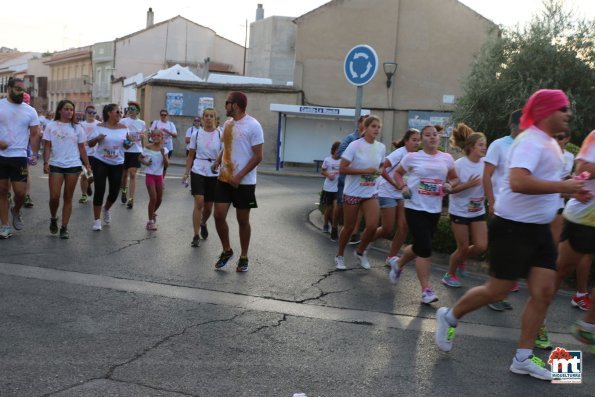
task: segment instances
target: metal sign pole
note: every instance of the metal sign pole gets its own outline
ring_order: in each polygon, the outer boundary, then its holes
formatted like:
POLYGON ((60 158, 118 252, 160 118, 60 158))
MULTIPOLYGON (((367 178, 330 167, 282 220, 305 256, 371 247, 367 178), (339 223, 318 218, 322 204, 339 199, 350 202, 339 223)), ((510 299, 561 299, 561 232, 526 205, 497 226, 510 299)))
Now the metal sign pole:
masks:
POLYGON ((355 125, 355 129, 359 128, 358 127, 358 120, 361 115, 361 111, 363 96, 363 86, 357 86, 356 89, 356 95, 354 123, 355 125))

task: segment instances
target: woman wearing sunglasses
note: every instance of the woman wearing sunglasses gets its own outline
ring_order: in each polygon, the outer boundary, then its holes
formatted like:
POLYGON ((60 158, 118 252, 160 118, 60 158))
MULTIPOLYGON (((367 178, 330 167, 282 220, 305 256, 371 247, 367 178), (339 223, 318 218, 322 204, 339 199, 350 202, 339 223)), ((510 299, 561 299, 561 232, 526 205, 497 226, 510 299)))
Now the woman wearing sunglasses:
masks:
MULTIPOLYGON (((87 155, 89 158, 93 157, 94 149, 87 144, 96 127, 100 122, 96 118, 97 111, 93 105, 88 105, 85 110, 85 120, 80 123, 85 135, 85 147, 87 155)), ((87 173, 84 172, 81 174, 80 185, 82 195, 78 203, 88 203, 88 197, 92 195, 93 191, 91 185, 93 181, 92 177, 87 178, 87 173)))

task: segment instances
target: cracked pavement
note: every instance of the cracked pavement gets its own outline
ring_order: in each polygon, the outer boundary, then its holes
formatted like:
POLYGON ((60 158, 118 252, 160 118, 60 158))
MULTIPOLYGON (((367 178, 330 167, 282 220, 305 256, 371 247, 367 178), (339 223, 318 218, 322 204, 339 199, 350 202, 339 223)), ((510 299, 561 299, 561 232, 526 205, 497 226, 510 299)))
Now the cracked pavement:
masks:
MULTIPOLYGON (((25 230, 6 241, 0 241, 1 261, 0 275, 0 396, 289 396, 300 392, 312 396, 476 395, 478 389, 491 396, 523 389, 530 395, 551 395, 554 387, 569 388, 511 374, 508 370, 513 351, 526 289, 510 297, 515 308, 511 312, 495 313, 486 309, 466 317, 457 331, 456 346, 450 354, 438 352, 433 343, 433 320, 437 306, 420 305, 414 269, 408 266, 397 288, 388 283, 382 253, 370 251, 371 271, 357 268, 350 254, 346 255, 348 271, 339 272, 333 268, 334 244, 308 222, 308 214, 315 206, 322 182, 318 179, 260 176, 257 194, 259 208, 253 211, 249 273, 237 274, 233 268, 218 272, 211 269, 221 249, 211 219, 210 236, 199 248, 190 248, 192 200, 176 179, 169 179, 156 234, 144 230, 146 194, 140 177, 134 211, 115 203, 110 226, 92 233, 90 208, 75 203, 68 242, 48 234, 47 179, 36 179, 33 187, 34 209, 24 210, 25 230)), ((567 336, 568 325, 581 314, 571 309, 566 296, 558 296, 547 321, 555 339, 576 348, 567 336)), ((590 395, 594 385, 592 357, 585 352, 583 385, 571 387, 573 395, 590 395)), ((432 279, 442 304, 452 304, 466 289, 454 290, 438 286, 442 270, 434 269, 432 279)), ((232 210, 229 216, 232 246, 238 248, 237 228, 232 210)), ((467 288, 482 282, 480 277, 464 279, 467 288)), ((172 166, 171 176, 182 170, 172 166)))

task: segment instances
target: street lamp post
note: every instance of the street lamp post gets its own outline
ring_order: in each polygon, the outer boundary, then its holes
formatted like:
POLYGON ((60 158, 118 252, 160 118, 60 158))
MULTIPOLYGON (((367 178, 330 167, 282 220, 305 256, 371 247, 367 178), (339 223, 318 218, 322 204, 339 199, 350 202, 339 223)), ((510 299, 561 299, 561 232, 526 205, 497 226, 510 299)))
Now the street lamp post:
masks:
POLYGON ((387 89, 391 87, 393 77, 396 72, 398 64, 395 62, 384 62, 383 64, 383 68, 387 79, 386 83, 387 89))

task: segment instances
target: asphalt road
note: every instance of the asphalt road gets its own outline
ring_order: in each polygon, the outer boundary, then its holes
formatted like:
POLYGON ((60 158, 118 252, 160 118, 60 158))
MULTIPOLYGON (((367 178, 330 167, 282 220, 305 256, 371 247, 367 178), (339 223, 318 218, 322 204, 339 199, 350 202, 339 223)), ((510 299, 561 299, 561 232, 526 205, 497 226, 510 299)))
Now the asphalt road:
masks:
MULTIPOLYGON (((135 209, 129 210, 117 202, 112 212, 112 224, 99 232, 92 232, 91 204, 75 204, 70 227, 71 240, 61 240, 49 234, 49 211, 47 207, 47 181, 37 167, 33 172, 34 209, 24 209, 25 229, 8 240, 0 240, 0 396, 289 396, 304 392, 307 396, 520 395, 592 395, 595 371, 592 354, 583 352, 583 385, 554 385, 507 371, 514 352, 526 288, 510 296, 515 309, 501 314, 484 308, 462 319, 452 352, 443 354, 433 344, 435 309, 451 304, 469 288, 482 282, 483 275, 464 279, 465 289, 447 289, 438 282, 444 270, 436 265, 431 278, 440 302, 431 306, 421 305, 419 288, 413 267, 406 270, 398 286, 389 285, 382 252, 371 252, 372 270, 357 269, 350 248, 346 254, 347 272, 334 271, 333 260, 336 246, 309 221, 322 184, 321 179, 259 175, 257 191, 258 208, 252 212, 252 239, 249 273, 235 273, 234 266, 219 272, 212 270, 221 248, 211 219, 209 223, 210 237, 197 248, 190 247, 192 199, 176 177, 183 173, 180 167, 171 167, 156 233, 145 231, 147 197, 143 179, 139 178, 135 209)), ((583 314, 570 307, 568 294, 557 296, 547 319, 555 344, 574 350, 583 348, 566 333, 570 324, 583 314)), ((233 210, 229 212, 232 246, 240 251, 233 210)))

